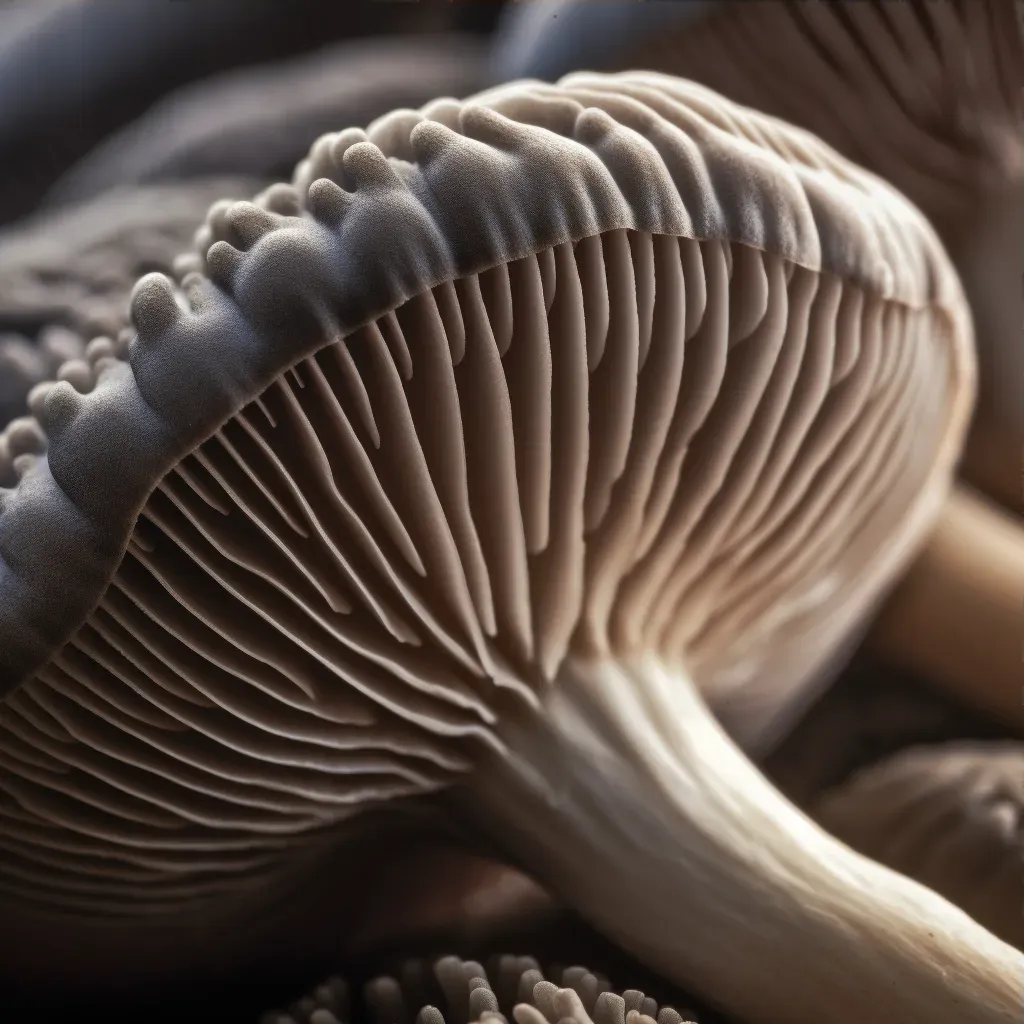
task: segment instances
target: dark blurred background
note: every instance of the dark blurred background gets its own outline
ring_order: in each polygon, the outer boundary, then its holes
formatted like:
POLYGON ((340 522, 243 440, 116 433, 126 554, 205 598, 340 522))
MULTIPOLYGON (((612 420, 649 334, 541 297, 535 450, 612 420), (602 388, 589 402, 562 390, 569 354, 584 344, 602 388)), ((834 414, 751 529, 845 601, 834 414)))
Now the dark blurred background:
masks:
POLYGON ((462 32, 484 36, 494 28, 502 0, 484 3, 390 0, 332 3, 316 0, 17 0, 0 3, 0 225, 24 216, 40 203, 54 184, 88 153, 178 88, 236 69, 248 69, 314 52, 344 40, 366 40, 378 36, 462 32))

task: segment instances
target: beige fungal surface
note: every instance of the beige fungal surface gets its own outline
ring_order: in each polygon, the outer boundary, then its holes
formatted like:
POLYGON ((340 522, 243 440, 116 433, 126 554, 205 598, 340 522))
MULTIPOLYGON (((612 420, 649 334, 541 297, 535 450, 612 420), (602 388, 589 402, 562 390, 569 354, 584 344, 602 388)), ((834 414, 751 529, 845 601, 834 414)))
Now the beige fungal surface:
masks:
POLYGON ((963 743, 911 749, 861 771, 853 780, 823 795, 813 812, 831 831, 863 852, 921 881, 956 902, 997 935, 1024 949, 1024 758, 1024 749, 1018 742, 963 743))
POLYGON ((907 668, 993 716, 1019 735, 1024 725, 1021 718, 1021 586, 1024 579, 1024 529, 1019 519, 975 493, 959 487, 948 501, 924 551, 893 592, 873 629, 872 646, 891 661, 907 668))
POLYGON ((63 934, 147 935, 186 919, 213 929, 312 850, 343 849, 346 830, 367 808, 396 807, 456 785, 468 816, 599 925, 676 981, 689 981, 749 1020, 810 1020, 838 1000, 846 1022, 886 1004, 917 1024, 956 998, 971 1022, 1006 1021, 1015 954, 942 901, 834 844, 773 791, 714 724, 703 698, 731 701, 752 731, 795 702, 920 542, 944 495, 971 406, 971 330, 957 280, 925 219, 894 191, 805 134, 678 79, 642 74, 511 85, 463 102, 443 100, 319 140, 293 179, 245 203, 215 205, 177 282, 149 274, 136 286, 128 361, 105 349, 86 381, 55 384, 42 398, 38 417, 6 432, 2 472, 17 486, 0 493, 0 617, 2 893, 20 915, 59 915, 63 934), (681 950, 675 915, 691 915, 708 940, 681 950), (780 959, 798 938, 822 956, 810 966, 780 959), (638 932, 625 906, 657 908, 652 928, 638 932), (821 897, 822 913, 808 912, 805 886, 821 897), (893 1005, 893 977, 910 979, 893 1005))

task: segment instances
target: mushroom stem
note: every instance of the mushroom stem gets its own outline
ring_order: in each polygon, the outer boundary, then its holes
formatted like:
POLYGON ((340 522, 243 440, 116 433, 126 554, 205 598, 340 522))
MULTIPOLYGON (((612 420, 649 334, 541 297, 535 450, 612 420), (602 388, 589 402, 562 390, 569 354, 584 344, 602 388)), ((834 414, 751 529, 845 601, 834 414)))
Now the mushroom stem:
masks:
POLYGON ((949 498, 930 542, 889 599, 874 627, 872 641, 881 654, 903 667, 924 676, 974 706, 994 714, 1011 727, 1020 730, 1022 693, 1021 654, 1021 603, 1024 596, 1024 530, 1017 520, 961 487, 949 498))
POLYGON ((1018 1023, 1024 1000, 1024 958, 936 893, 856 853, 819 828, 778 793, 724 733, 689 680, 650 657, 629 663, 569 663, 559 674, 536 721, 521 721, 504 736, 513 754, 477 779, 468 798, 485 822, 498 823, 508 849, 596 926, 674 982, 694 988, 751 1024, 849 1024, 882 1019, 918 1024, 954 1019, 964 1024, 1018 1023))

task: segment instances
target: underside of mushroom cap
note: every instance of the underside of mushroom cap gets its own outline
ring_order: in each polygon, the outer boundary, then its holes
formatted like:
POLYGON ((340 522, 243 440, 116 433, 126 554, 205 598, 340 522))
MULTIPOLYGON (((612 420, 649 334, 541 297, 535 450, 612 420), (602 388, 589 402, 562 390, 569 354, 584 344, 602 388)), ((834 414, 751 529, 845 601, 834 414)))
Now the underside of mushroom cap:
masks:
POLYGON ((514 84, 462 103, 441 100, 419 112, 397 112, 360 131, 322 139, 299 170, 295 189, 272 189, 261 201, 220 210, 210 229, 226 224, 233 242, 218 240, 202 255, 206 276, 186 275, 179 288, 158 274, 142 279, 132 309, 137 333, 129 361, 108 364, 89 393, 80 394, 68 383, 53 389, 41 413, 48 455, 22 461, 19 486, 0 494, 0 587, 0 686, 8 692, 42 664, 91 611, 125 551, 134 520, 159 478, 293 363, 431 287, 582 238, 617 230, 737 243, 832 276, 909 308, 934 310, 946 324, 957 420, 963 417, 971 373, 959 287, 923 218, 883 183, 849 166, 812 138, 723 101, 699 87, 658 75, 572 76, 560 86, 514 84))
POLYGON ((962 475, 1015 512, 1022 512, 1020 466, 1024 435, 1024 347, 1020 343, 1020 239, 1024 231, 1024 43, 1019 0, 955 0, 792 3, 785 0, 721 0, 708 4, 563 1, 509 6, 495 45, 495 65, 504 76, 553 78, 580 67, 602 70, 645 68, 692 78, 729 97, 816 133, 846 157, 888 180, 932 220, 960 275, 974 316, 980 367, 978 412, 963 461, 962 475))
MULTIPOLYGON (((806 135, 670 77, 576 75, 557 87, 528 83, 387 116, 368 128, 320 139, 290 186, 276 186, 249 203, 215 205, 178 283, 150 274, 135 289, 129 359, 98 358, 84 394, 63 382, 44 395, 39 428, 24 422, 4 440, 17 486, 0 494, 0 656, 7 695, 0 719, 0 811, 17 875, 12 897, 72 917, 115 916, 137 932, 238 898, 253 901, 293 848, 329 841, 357 810, 444 788, 506 745, 508 720, 535 713, 563 679, 584 679, 579 661, 658 657, 707 693, 794 693, 851 630, 921 537, 945 491, 972 399, 971 335, 957 281, 924 218, 897 194, 806 135)), ((630 676, 612 666, 602 682, 629 692, 630 676)))

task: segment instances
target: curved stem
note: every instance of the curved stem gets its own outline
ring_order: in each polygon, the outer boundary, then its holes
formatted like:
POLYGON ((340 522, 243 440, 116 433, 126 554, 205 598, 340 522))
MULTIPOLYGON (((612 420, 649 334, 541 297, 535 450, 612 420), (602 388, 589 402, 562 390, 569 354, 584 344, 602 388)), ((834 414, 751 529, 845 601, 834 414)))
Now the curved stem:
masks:
POLYGON ((510 725, 504 736, 513 754, 480 775, 467 795, 474 810, 519 860, 605 933, 672 980, 695 989, 752 1024, 860 1024, 867 1019, 926 1024, 955 1019, 962 1024, 1019 1024, 1024 1006, 1024 955, 1004 944, 935 893, 859 855, 821 830, 778 793, 725 735, 690 682, 651 658, 628 663, 575 663, 565 666, 536 718, 510 725))
POLYGON ((930 680, 975 707, 994 714, 1011 727, 1020 730, 1024 684, 1021 663, 1024 637, 1024 527, 1019 521, 961 487, 952 494, 928 544, 889 599, 875 624, 869 642, 885 657, 930 680))

